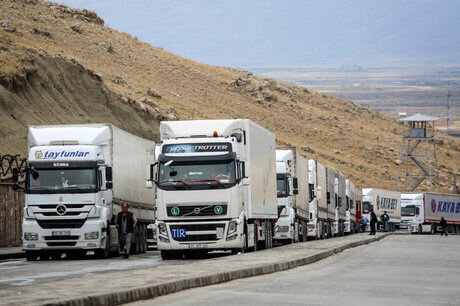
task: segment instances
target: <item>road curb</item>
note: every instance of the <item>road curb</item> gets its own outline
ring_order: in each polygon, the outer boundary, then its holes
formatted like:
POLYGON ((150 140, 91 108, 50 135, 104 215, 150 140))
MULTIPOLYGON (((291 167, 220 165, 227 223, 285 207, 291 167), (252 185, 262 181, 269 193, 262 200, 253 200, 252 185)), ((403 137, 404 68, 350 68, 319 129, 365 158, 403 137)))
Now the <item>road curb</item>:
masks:
POLYGON ((388 233, 383 235, 353 242, 326 250, 309 256, 276 262, 266 265, 224 272, 177 280, 160 284, 128 289, 129 290, 86 296, 44 304, 45 305, 56 305, 81 306, 88 305, 115 305, 153 298, 177 292, 182 290, 212 285, 230 281, 238 279, 262 275, 287 270, 301 266, 310 264, 326 258, 350 248, 352 248, 378 241, 392 234, 388 233))
POLYGON ((23 252, 17 252, 19 253, 14 253, 0 254, 0 260, 12 259, 25 258, 25 253, 23 252))

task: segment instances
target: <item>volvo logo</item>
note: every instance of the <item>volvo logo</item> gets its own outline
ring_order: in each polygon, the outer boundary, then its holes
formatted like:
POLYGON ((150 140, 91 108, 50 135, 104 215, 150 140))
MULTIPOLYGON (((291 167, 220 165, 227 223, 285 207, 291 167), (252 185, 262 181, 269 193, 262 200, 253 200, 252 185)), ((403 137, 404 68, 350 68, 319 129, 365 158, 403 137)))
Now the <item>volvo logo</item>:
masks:
POLYGON ((57 214, 61 216, 65 214, 67 209, 65 205, 61 204, 57 206, 56 209, 57 214))
POLYGON ((193 210, 194 214, 199 214, 201 210, 201 209, 197 207, 198 208, 196 208, 193 210))

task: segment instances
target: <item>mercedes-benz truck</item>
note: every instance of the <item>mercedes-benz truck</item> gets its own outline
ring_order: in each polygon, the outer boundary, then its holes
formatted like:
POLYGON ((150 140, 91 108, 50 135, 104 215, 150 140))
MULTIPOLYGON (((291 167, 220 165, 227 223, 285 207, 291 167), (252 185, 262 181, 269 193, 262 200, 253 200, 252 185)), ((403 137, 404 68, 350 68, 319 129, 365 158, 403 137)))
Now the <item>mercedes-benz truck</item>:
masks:
POLYGON ((27 259, 31 260, 61 257, 62 253, 82 255, 94 250, 100 257, 108 257, 111 251, 118 251, 118 233, 112 221, 114 217, 121 209, 122 202, 129 203, 129 210, 134 213, 138 221, 134 236, 134 251, 145 252, 147 243, 147 224, 154 222, 154 189, 145 190, 146 165, 153 163, 155 143, 128 133, 110 124, 84 124, 74 125, 30 126, 28 130, 28 165, 25 188, 25 205, 23 223, 23 245, 27 259))
POLYGON ((276 151, 277 190, 278 204, 278 219, 274 228, 274 241, 286 244, 294 242, 307 241, 307 224, 309 219, 308 184, 308 160, 298 152, 297 147, 279 147, 276 151))
POLYGON ((323 239, 327 237, 328 219, 328 208, 326 192, 327 192, 326 183, 326 169, 322 164, 315 160, 309 160, 309 210, 310 216, 308 226, 308 237, 315 239, 323 239))
POLYGON ((163 259, 180 258, 184 256, 200 254, 213 250, 231 250, 235 252, 244 252, 247 248, 257 249, 261 247, 268 248, 272 247, 273 225, 277 218, 276 171, 276 147, 274 134, 248 119, 236 119, 232 120, 201 120, 160 122, 161 150, 157 163, 151 166, 151 180, 157 184, 157 245, 163 259))
MULTIPOLYGON (((363 188, 362 191, 362 202, 363 216, 367 218, 368 221, 370 221, 370 208, 373 208, 374 212, 376 215, 378 224, 377 225, 378 228, 382 227, 381 217, 386 211, 389 217, 389 231, 393 231, 399 227, 401 220, 401 193, 396 191, 391 191, 373 188, 363 188)), ((366 228, 369 228, 371 222, 368 222, 366 228)))
POLYGON ((430 233, 434 234, 440 230, 439 224, 443 216, 446 221, 448 233, 460 233, 460 195, 425 192, 426 193, 404 193, 401 195, 402 201, 402 219, 401 223, 412 233, 430 233))

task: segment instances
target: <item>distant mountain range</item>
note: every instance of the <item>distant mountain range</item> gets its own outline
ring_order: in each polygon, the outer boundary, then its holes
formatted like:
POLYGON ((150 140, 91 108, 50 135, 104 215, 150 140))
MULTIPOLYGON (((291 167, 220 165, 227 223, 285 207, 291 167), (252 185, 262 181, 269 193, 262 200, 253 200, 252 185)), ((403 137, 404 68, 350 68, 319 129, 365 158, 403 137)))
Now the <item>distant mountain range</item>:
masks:
POLYGON ((104 19, 107 25, 179 55, 209 64, 240 67, 293 67, 313 65, 337 65, 350 64, 382 66, 419 64, 423 65, 456 64, 460 63, 460 1, 436 0, 385 1, 379 0, 323 0, 319 1, 293 0, 239 0, 223 1, 195 0, 191 1, 177 0, 160 1, 142 0, 131 1, 121 0, 62 0, 58 1, 74 7, 94 10, 104 19))

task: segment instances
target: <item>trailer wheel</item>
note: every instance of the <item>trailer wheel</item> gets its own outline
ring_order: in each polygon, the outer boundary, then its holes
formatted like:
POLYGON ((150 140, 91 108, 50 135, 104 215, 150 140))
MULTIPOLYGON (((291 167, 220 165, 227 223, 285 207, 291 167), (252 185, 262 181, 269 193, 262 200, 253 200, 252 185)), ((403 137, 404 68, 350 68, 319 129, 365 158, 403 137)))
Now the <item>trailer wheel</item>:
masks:
POLYGON ((307 240, 308 231, 307 230, 307 222, 305 221, 301 221, 301 229, 302 237, 301 242, 306 242, 307 240))
POLYGON ((39 255, 38 252, 34 251, 25 251, 25 256, 27 261, 35 261, 37 260, 39 255))
POLYGON ((436 232, 436 225, 435 224, 431 224, 430 234, 431 232, 431 234, 435 234, 436 232))

